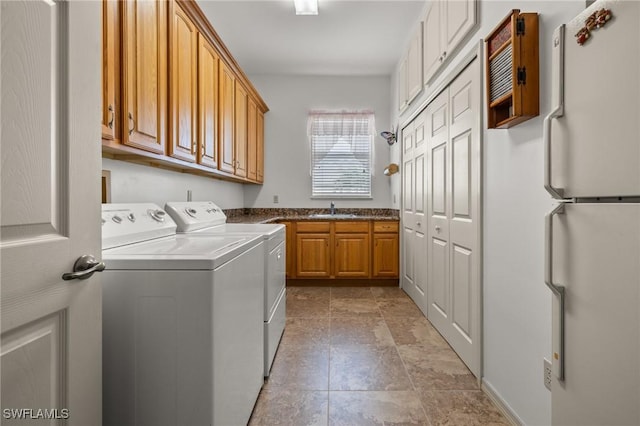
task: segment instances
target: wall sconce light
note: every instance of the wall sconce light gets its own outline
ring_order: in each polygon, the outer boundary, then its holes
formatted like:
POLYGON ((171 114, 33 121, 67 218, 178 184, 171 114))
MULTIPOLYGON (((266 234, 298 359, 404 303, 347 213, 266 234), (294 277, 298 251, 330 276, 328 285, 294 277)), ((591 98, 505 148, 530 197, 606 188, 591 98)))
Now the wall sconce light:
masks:
POLYGON ((384 175, 389 176, 390 176, 398 172, 399 172, 399 167, 397 164, 393 163, 390 163, 384 170, 384 175))
POLYGON ((382 131, 380 135, 386 140, 389 145, 393 145, 397 140, 396 137, 396 133, 388 131, 382 131))

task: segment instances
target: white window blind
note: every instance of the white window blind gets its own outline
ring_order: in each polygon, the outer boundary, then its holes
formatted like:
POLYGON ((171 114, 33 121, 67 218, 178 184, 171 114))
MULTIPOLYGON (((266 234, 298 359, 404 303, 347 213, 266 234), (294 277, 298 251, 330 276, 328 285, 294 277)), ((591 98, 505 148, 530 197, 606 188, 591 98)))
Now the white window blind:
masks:
POLYGON ((374 114, 369 112, 327 113, 319 113, 311 112, 308 118, 308 130, 311 147, 311 163, 312 197, 321 197, 367 198, 371 198, 371 188, 373 136, 375 129, 374 114))

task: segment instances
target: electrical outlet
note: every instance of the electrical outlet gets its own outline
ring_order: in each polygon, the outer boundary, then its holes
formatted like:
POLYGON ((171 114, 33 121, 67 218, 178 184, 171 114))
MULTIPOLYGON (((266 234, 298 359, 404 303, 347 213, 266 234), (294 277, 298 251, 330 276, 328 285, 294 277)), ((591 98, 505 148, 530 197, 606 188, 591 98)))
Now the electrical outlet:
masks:
POLYGON ((275 204, 279 203, 279 197, 278 195, 274 195, 273 198, 273 203, 275 204))
POLYGON ((545 358, 543 358, 544 368, 544 384, 547 389, 551 390, 552 374, 552 365, 550 361, 545 358))

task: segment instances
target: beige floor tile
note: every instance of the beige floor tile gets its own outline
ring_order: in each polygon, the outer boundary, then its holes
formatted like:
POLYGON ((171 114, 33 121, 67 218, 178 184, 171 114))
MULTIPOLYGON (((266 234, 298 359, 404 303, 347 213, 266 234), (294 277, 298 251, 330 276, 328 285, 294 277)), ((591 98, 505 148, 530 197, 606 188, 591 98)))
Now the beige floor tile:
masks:
POLYGON ((407 317, 425 317, 413 301, 408 298, 389 298, 387 299, 377 299, 377 303, 380 310, 385 318, 390 317, 396 317, 400 316, 407 317))
POLYGON ((411 345, 398 346, 398 350, 415 388, 423 390, 478 390, 477 380, 451 348, 411 345))
POLYGON ((303 318, 293 317, 286 320, 284 333, 280 343, 281 347, 294 346, 325 346, 329 344, 329 334, 330 322, 329 318, 303 318))
POLYGON ((370 289, 372 293, 375 298, 379 299, 408 298, 408 295, 399 287, 371 287, 370 289))
POLYGON ((331 298, 330 315, 333 317, 357 316, 372 317, 381 317, 380 311, 376 302, 373 298, 369 299, 335 299, 331 298))
POLYGON ((411 384, 395 346, 354 345, 352 346, 331 346, 330 367, 330 390, 413 390, 411 384))
POLYGON ((296 425, 305 426, 320 426, 327 425, 328 415, 328 391, 303 391, 272 388, 262 390, 257 402, 251 419, 249 423, 250 426, 275 426, 279 425, 286 426, 296 425))
POLYGON ((480 390, 472 391, 425 391, 420 394, 421 400, 432 426, 478 426, 482 425, 501 426, 508 426, 509 422, 502 415, 484 393, 480 390))
POLYGON ((286 317, 329 317, 330 297, 329 288, 318 288, 295 287, 287 290, 286 309, 286 317), (291 291, 291 289, 302 289, 299 291, 291 291), (319 290, 328 290, 326 291, 317 291, 319 290))
POLYGON ((267 388, 281 388, 305 390, 328 390, 329 368, 329 346, 322 347, 318 346, 311 347, 287 346, 280 345, 272 366, 269 378, 265 385, 267 388))
POLYGON ((394 346, 394 341, 385 321, 381 318, 353 317, 332 317, 330 325, 330 341, 331 345, 346 345, 371 344, 381 346, 394 346))
POLYGON ((369 287, 331 287, 331 298, 344 299, 366 298, 367 299, 374 297, 369 287))
POLYGON ((418 396, 414 391, 330 391, 329 396, 329 424, 337 426, 392 425, 429 425, 418 396))
POLYGON ((394 340, 397 345, 421 345, 426 346, 449 347, 445 340, 424 316, 418 317, 396 317, 390 316, 385 318, 386 323, 392 335, 394 340))

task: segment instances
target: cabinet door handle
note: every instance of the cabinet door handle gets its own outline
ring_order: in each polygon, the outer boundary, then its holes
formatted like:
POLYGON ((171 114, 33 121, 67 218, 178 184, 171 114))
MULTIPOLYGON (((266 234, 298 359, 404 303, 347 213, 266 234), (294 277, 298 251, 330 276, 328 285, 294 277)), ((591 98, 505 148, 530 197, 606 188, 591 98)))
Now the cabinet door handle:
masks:
POLYGON ((443 58, 446 58, 447 53, 445 50, 443 53, 443 58))
POLYGON ((130 126, 128 132, 129 136, 130 135, 133 133, 135 126, 135 121, 131 112, 130 113, 129 111, 128 116, 130 122, 130 126))
POLYGON ((193 140, 192 143, 191 147, 191 151, 192 155, 195 155, 197 151, 197 145, 195 140, 193 140))
POLYGON ((112 104, 111 103, 108 107, 108 111, 110 112, 110 120, 108 123, 108 127, 111 129, 113 129, 115 114, 114 109, 112 104))

